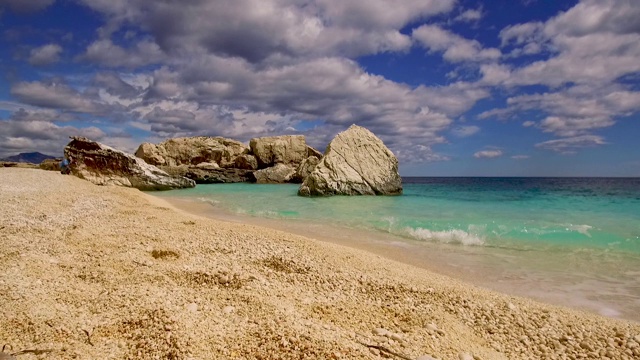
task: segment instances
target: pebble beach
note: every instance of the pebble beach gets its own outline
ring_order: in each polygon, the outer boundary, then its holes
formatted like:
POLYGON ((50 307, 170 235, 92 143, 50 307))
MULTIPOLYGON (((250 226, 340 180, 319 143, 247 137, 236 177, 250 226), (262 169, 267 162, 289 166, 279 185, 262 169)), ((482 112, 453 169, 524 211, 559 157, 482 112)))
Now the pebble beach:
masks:
POLYGON ((0 168, 0 345, 8 344, 4 351, 21 359, 456 359, 640 359, 640 324, 498 293, 364 251, 272 229, 205 218, 178 209, 163 200, 130 188, 97 186, 76 177, 36 169, 0 168))

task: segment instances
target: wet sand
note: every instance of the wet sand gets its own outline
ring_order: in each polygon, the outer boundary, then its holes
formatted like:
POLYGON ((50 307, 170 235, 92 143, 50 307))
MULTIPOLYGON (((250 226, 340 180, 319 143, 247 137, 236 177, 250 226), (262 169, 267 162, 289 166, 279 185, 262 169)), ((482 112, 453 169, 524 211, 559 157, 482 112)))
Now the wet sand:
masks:
POLYGON ((560 359, 569 358, 632 359, 640 356, 640 325, 486 290, 452 278, 357 249, 250 224, 217 220, 187 213, 157 198, 133 189, 96 186, 75 177, 33 169, 0 169, 0 340, 18 350, 33 350, 42 354, 25 353, 20 359, 38 358, 75 359, 363 359, 397 358, 420 359, 560 359))

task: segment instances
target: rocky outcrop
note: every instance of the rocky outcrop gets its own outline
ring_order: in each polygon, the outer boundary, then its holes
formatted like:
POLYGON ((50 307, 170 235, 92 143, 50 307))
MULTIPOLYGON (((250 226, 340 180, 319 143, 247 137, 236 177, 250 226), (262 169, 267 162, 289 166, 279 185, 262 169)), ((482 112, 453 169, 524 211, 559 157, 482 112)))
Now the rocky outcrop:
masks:
POLYGON ((273 166, 277 164, 295 165, 297 167, 302 161, 308 157, 309 150, 303 135, 288 135, 286 136, 265 137, 250 139, 250 146, 251 152, 256 158, 258 163, 258 167, 262 169, 273 166))
POLYGON ((301 163, 296 170, 291 182, 302 183, 311 173, 315 168, 320 161, 320 158, 316 156, 310 156, 301 163))
POLYGON ((321 153, 307 145, 303 135, 267 137, 251 139, 249 147, 237 141, 220 137, 199 137, 170 139, 158 144, 144 143, 135 151, 137 156, 169 173, 183 176, 193 179, 198 183, 257 182, 271 183, 276 182, 294 182, 301 183, 304 178, 299 174, 308 174, 312 168, 310 164, 316 164, 317 161, 307 162, 309 157, 322 158, 321 153), (303 172, 299 172, 301 164, 306 162, 303 172))
POLYGON ((166 166, 197 165, 201 163, 215 163, 224 168, 231 168, 236 167, 236 159, 241 156, 248 153, 248 148, 240 142, 233 140, 220 137, 186 137, 169 139, 159 144, 143 143, 134 154, 150 164, 158 166, 166 166))
POLYGON ((83 137, 71 137, 72 141, 64 149, 65 157, 71 160, 70 167, 72 174, 98 185, 117 185, 137 188, 141 190, 168 190, 172 189, 194 187, 195 181, 179 176, 172 176, 155 166, 146 163, 143 159, 83 137))
POLYGON ((288 165, 280 163, 280 164, 260 170, 258 170, 253 173, 255 177, 257 183, 286 183, 291 181, 297 170, 288 165))
POLYGON ((400 176, 398 172, 398 161, 392 152, 385 146, 381 140, 368 130, 360 126, 352 125, 349 129, 337 135, 329 144, 323 158, 299 188, 298 194, 304 196, 349 195, 396 195, 402 193, 402 185, 400 176))
POLYGON ((257 170, 258 168, 258 163, 256 157, 252 155, 248 154, 242 154, 236 158, 234 163, 235 165, 234 167, 238 169, 251 170, 257 170))
POLYGON ((172 175, 185 177, 193 180, 198 184, 226 183, 249 182, 255 182, 256 180, 253 171, 233 168, 221 168, 214 163, 203 163, 196 166, 188 166, 184 165, 175 167, 159 167, 172 175))
POLYGON ((306 144, 305 136, 301 135, 289 135, 282 136, 255 138, 250 140, 250 148, 251 152, 256 158, 259 170, 255 172, 256 181, 259 183, 277 183, 292 182, 301 183, 317 163, 322 154, 306 144))

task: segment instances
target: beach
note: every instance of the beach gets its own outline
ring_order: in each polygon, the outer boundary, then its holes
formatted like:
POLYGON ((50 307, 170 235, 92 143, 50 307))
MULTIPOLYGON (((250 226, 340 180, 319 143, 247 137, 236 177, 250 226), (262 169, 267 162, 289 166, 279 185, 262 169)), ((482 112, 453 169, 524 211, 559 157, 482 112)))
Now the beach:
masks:
POLYGON ((221 221, 187 213, 162 200, 134 189, 97 186, 75 177, 34 169, 0 168, 0 343, 11 345, 11 352, 28 351, 18 358, 85 359, 425 359, 632 359, 640 357, 640 324, 490 291, 452 278, 357 249, 249 224, 221 221))

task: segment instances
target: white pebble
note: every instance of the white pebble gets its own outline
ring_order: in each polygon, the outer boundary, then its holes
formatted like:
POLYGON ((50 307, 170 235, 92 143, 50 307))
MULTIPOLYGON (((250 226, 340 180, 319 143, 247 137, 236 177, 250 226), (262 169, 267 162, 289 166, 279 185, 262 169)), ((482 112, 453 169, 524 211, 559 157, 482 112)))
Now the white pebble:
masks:
POLYGON ((198 305, 195 303, 190 303, 186 305, 186 309, 191 312, 197 312, 198 308, 198 305))
POLYGON ((435 324, 431 323, 426 326, 427 330, 432 331, 430 332, 435 332, 439 329, 438 328, 435 324))
POLYGON ((387 336, 389 333, 389 331, 383 328, 377 328, 372 332, 376 335, 381 336, 387 336))
POLYGON ((469 354, 465 353, 459 353, 458 358, 461 360, 474 360, 473 356, 469 354))
POLYGON ((514 310, 518 309, 517 308, 514 304, 510 303, 508 303, 508 308, 513 311, 514 310))
POLYGON ((228 314, 233 313, 235 311, 235 307, 231 306, 228 306, 224 307, 222 311, 224 312, 222 313, 228 314))
POLYGON ((419 356, 416 360, 436 360, 436 359, 429 355, 423 355, 419 356))
POLYGON ((392 339, 398 341, 402 341, 403 339, 402 335, 397 333, 389 333, 388 336, 392 339))

